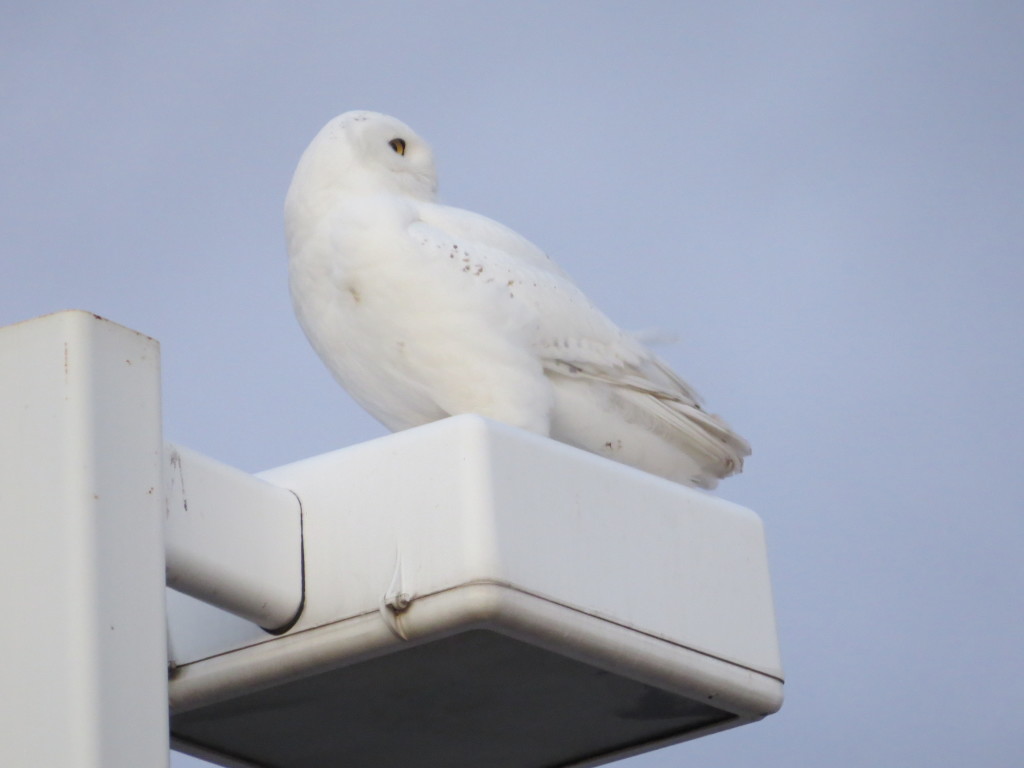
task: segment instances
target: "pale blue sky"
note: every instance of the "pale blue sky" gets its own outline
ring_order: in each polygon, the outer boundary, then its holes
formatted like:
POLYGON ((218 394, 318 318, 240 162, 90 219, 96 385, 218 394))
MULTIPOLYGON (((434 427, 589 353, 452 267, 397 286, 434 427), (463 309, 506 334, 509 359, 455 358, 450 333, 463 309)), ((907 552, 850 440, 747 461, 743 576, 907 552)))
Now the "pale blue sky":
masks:
MULTIPOLYGON (((312 135, 333 115, 357 107, 393 113, 435 144, 444 201, 486 213, 520 230, 550 253, 622 326, 677 330, 681 341, 661 351, 755 446, 745 475, 722 484, 721 495, 757 510, 767 525, 787 683, 785 706, 764 722, 622 762, 630 768, 741 766, 1011 766, 1024 756, 1024 599, 1022 290, 1024 271, 1024 5, 1018 2, 517 2, 206 2, 5 3, 0 39, 0 325, 71 307, 89 309, 159 339, 163 354, 166 436, 252 472, 379 436, 384 431, 341 392, 310 350, 292 316, 287 294, 280 205, 294 165, 312 135)), ((175 755, 174 768, 199 765, 175 755)))

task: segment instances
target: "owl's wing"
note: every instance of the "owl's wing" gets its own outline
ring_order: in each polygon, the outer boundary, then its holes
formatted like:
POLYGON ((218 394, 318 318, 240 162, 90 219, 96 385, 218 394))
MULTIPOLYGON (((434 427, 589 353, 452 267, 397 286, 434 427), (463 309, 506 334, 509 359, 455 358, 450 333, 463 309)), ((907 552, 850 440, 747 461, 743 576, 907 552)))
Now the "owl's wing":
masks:
POLYGON ((425 207, 409 232, 429 249, 446 248, 458 254, 469 274, 496 279, 503 291, 500 298, 529 316, 532 347, 549 376, 588 381, 612 388, 623 406, 636 412, 623 417, 650 423, 681 450, 697 454, 698 462, 717 477, 724 477, 739 471, 750 446, 720 418, 703 410, 698 393, 630 333, 623 331, 593 305, 565 273, 536 246, 512 230, 484 216, 455 208, 432 204, 425 207))
POLYGON ((430 234, 431 238, 449 239, 452 243, 461 244, 464 250, 491 251, 491 258, 502 259, 567 279, 567 275, 539 248, 529 240, 510 228, 488 217, 464 209, 433 203, 423 203, 418 208, 418 222, 414 223, 414 231, 430 234))
POLYGON ((530 241, 507 227, 484 216, 460 209, 431 204, 422 207, 419 219, 410 225, 409 234, 427 258, 437 254, 446 255, 475 282, 467 284, 467 288, 487 285, 494 291, 493 300, 501 302, 496 314, 502 317, 517 317, 530 326, 529 343, 536 354, 544 360, 561 358, 595 364, 636 365, 649 354, 641 344, 619 328, 593 304, 562 269, 530 241))
MULTIPOLYGON (((750 445, 718 416, 703 409, 699 398, 690 386, 683 381, 651 353, 641 365, 620 365, 613 362, 573 361, 560 358, 546 362, 546 367, 553 373, 573 379, 582 379, 601 383, 613 388, 620 403, 634 414, 626 416, 628 421, 653 424, 656 431, 695 459, 708 474, 716 478, 723 478, 741 471, 744 457, 751 454, 750 445)), ((608 355, 607 360, 612 361, 614 356, 608 355)))

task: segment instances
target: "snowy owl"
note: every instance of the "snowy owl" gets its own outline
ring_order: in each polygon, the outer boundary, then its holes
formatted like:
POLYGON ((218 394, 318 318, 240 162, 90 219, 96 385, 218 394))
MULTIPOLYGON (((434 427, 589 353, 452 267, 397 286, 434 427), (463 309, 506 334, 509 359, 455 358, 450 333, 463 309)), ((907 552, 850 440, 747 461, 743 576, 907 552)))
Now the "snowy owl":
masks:
POLYGON ((319 132, 300 159, 284 204, 291 294, 298 320, 317 354, 356 401, 391 430, 403 430, 456 414, 474 413, 566 443, 687 485, 713 489, 719 479, 740 471, 750 446, 718 417, 703 410, 696 392, 643 344, 609 320, 541 250, 516 232, 480 214, 436 203, 436 173, 431 147, 405 124, 384 114, 357 110, 335 117, 319 132))

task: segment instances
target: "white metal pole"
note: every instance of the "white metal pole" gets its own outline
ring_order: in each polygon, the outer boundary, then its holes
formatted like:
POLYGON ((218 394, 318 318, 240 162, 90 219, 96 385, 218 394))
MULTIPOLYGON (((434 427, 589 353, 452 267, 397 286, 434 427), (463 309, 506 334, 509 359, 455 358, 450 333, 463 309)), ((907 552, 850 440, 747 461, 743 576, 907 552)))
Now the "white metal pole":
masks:
POLYGON ((85 312, 64 312, 0 329, 0 591, 3 620, 0 635, 0 765, 63 768, 156 768, 168 764, 166 649, 164 582, 162 463, 158 344, 153 340, 85 312))

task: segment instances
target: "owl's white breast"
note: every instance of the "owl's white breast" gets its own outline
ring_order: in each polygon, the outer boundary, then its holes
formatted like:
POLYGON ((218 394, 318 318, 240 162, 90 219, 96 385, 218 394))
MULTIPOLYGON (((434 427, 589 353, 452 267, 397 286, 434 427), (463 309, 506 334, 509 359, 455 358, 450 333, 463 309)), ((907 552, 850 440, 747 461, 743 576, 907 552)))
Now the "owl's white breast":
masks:
POLYGON ((531 314, 527 307, 510 306, 507 280, 480 259, 468 260, 456 243, 411 232, 420 218, 415 202, 383 196, 344 200, 314 225, 301 227, 303 241, 290 243, 290 286, 296 314, 311 343, 338 380, 362 406, 391 429, 404 429, 457 413, 476 412, 546 434, 552 394, 539 361, 530 349, 531 314))

